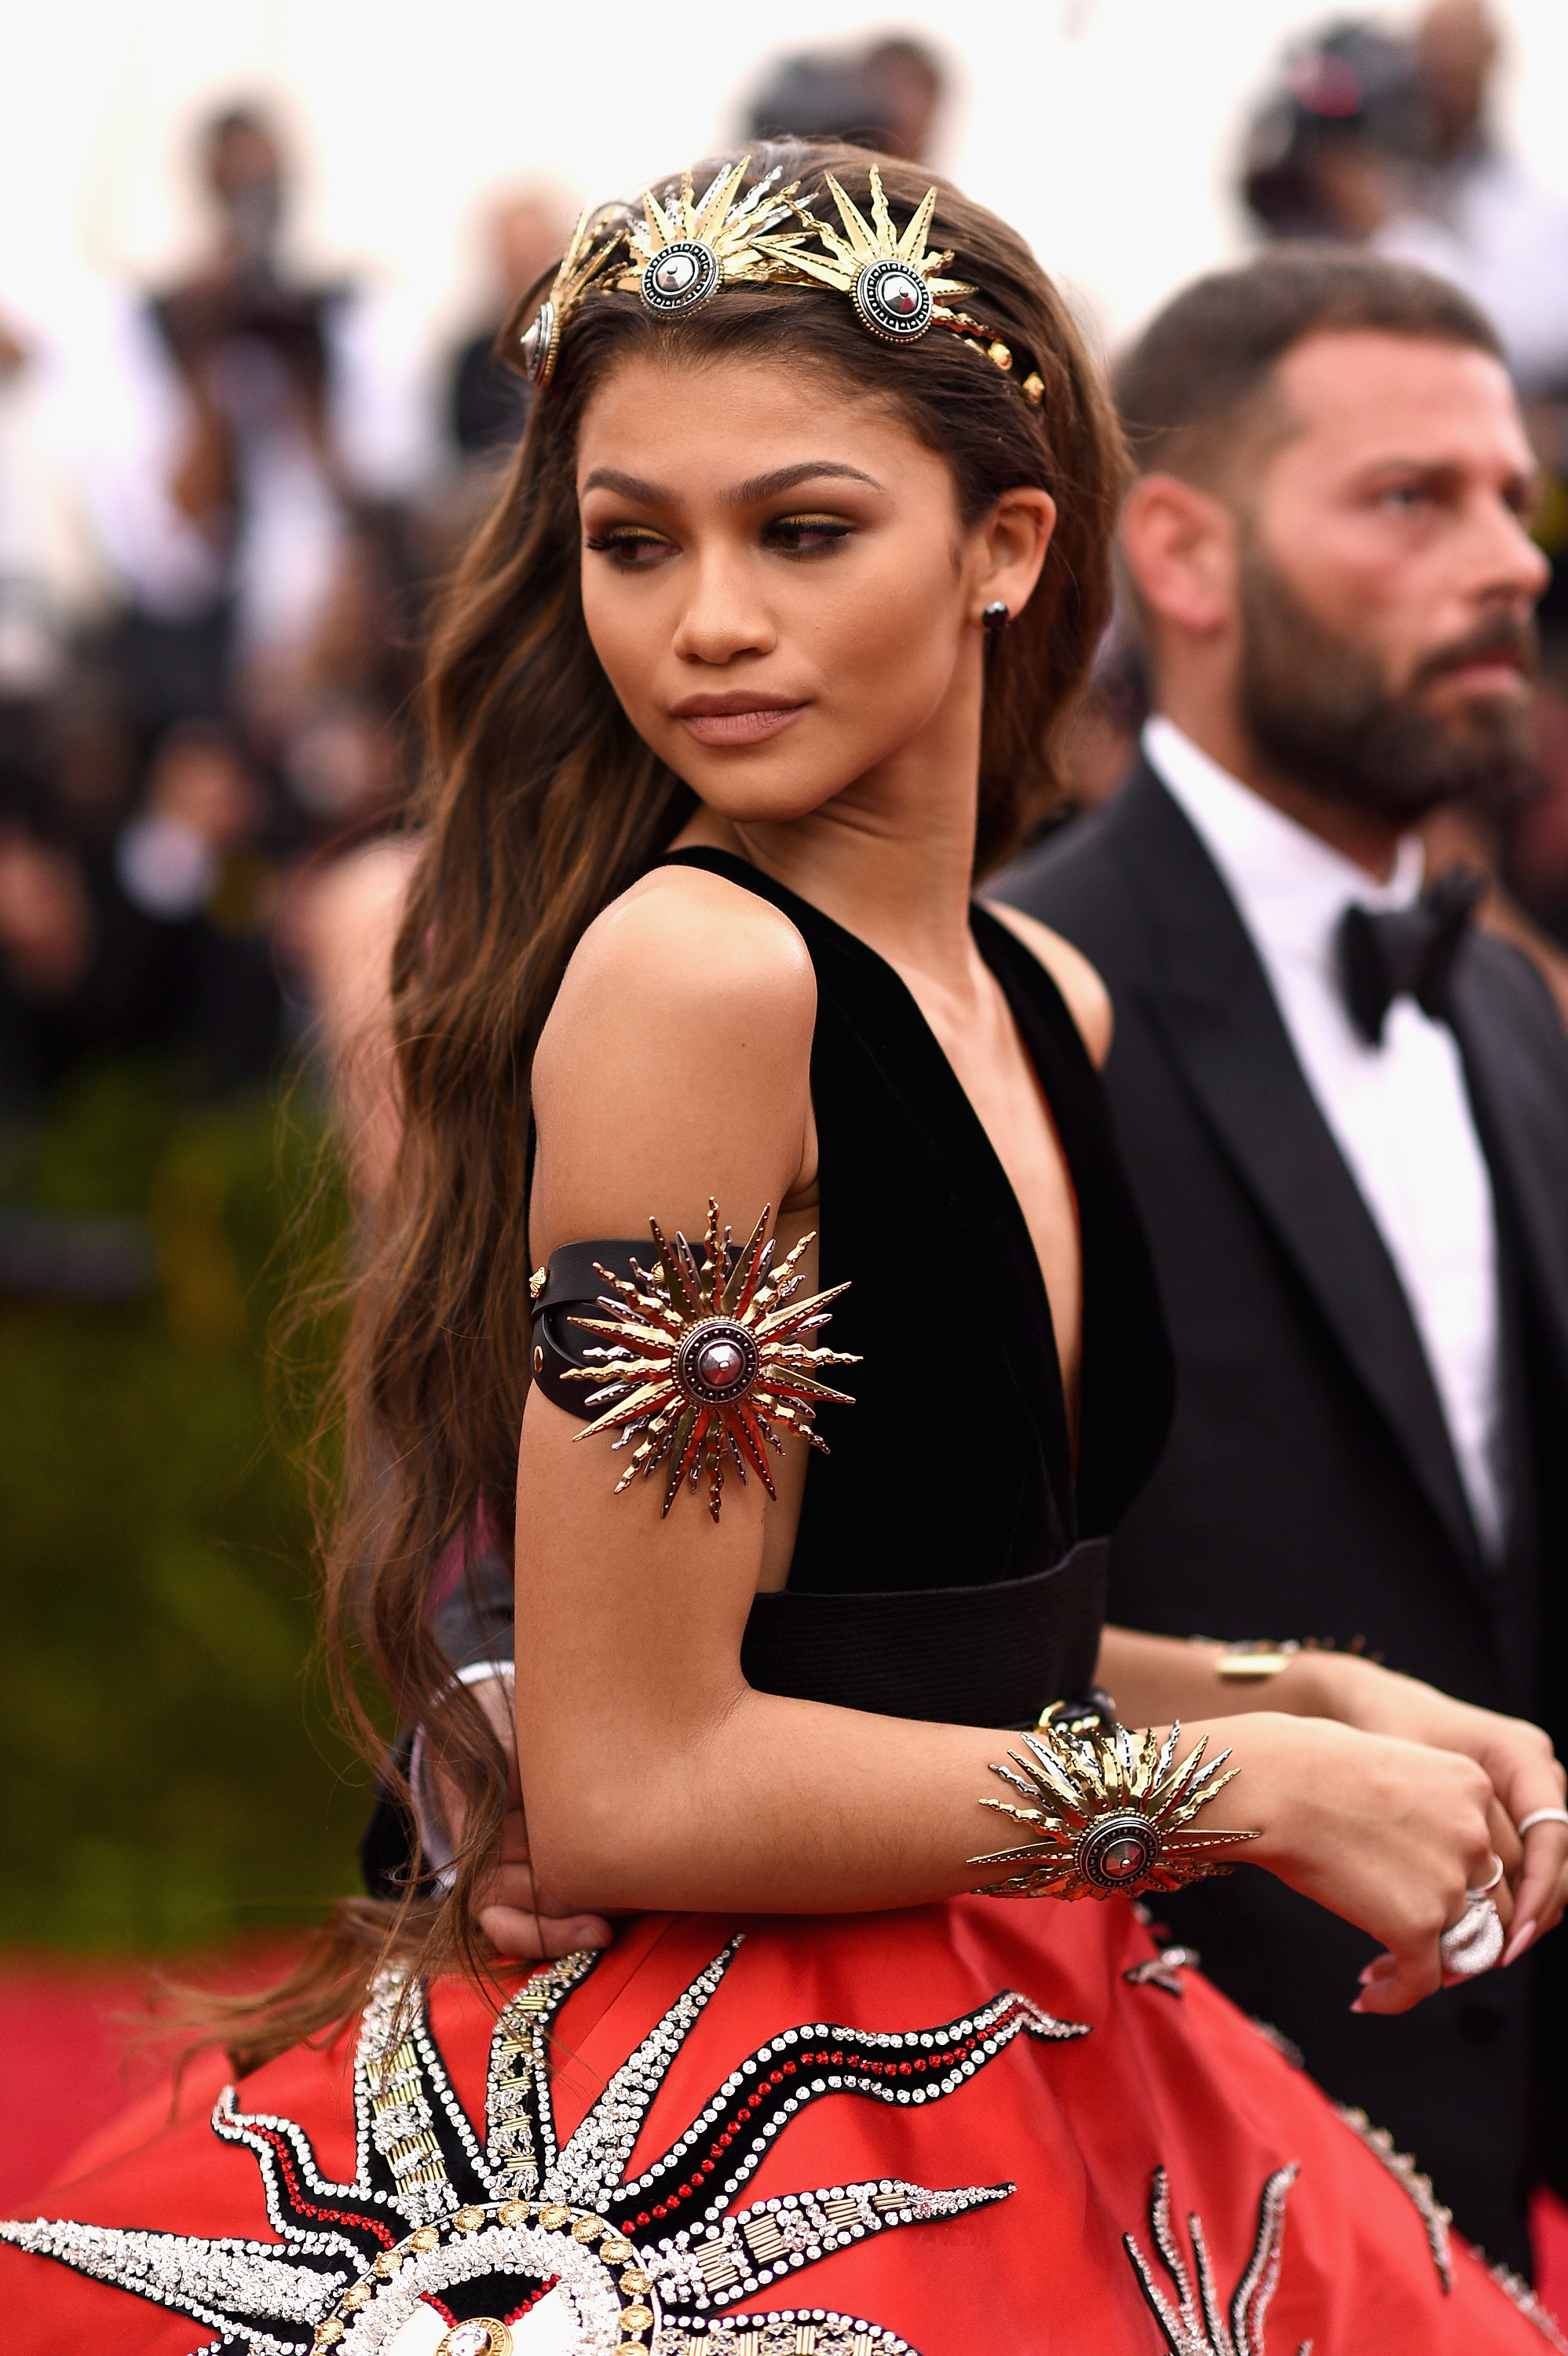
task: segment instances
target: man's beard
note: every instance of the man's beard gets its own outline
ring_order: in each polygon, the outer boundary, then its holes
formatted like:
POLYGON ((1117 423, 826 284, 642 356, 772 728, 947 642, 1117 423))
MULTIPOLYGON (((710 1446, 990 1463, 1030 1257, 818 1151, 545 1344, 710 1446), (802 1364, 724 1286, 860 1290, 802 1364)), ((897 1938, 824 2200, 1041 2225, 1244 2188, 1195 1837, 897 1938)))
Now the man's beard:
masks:
POLYGON ((1514 659, 1529 677, 1535 666, 1535 631, 1530 618, 1500 609, 1467 636, 1424 658, 1402 689, 1389 688, 1372 654, 1320 624, 1254 548, 1244 554, 1240 583, 1242 655, 1239 691, 1243 723, 1256 746, 1281 776, 1328 800, 1413 821, 1443 804, 1465 798, 1496 809, 1527 790, 1533 775, 1529 708, 1522 698, 1481 698, 1436 712, 1423 696, 1447 671, 1479 659, 1514 659))

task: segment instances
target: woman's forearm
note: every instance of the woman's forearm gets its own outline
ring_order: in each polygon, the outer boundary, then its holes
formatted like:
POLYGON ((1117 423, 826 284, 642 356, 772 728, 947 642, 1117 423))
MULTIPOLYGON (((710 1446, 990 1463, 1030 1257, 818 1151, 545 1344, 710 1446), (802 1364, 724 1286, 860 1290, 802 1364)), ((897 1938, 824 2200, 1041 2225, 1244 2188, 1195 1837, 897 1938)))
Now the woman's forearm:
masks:
MULTIPOLYGON (((528 1645, 520 1646, 517 1699, 523 1785, 536 1874, 549 1909, 801 1912, 870 1911, 922 1904, 1006 1879, 1015 1868, 973 1866, 976 1857, 1029 1842, 1029 1830, 985 1804, 1019 1798, 996 1772, 1022 1743, 1019 1734, 893 1719, 760 1693, 737 1681, 706 1682, 696 1663, 678 1712, 650 1715, 633 1691, 594 1722, 561 1714, 560 1692, 531 1684, 528 1645)), ((1275 1762, 1289 1720, 1339 1717, 1311 1655, 1254 1686, 1232 1687, 1216 1673, 1217 1648, 1115 1630, 1107 1633, 1099 1665, 1123 1725, 1163 1730, 1182 1719, 1181 1755, 1205 1737, 1210 1756, 1232 1748, 1236 1779, 1198 1821, 1261 1834, 1244 1854, 1272 1862, 1282 1809, 1275 1762)))
MULTIPOLYGON (((1060 1856, 1054 1838, 979 1803, 1018 1797, 989 1770, 1021 1737, 868 1716, 747 1692, 695 1741, 608 1719, 571 1730, 557 1717, 551 1741, 529 1740, 528 1702, 519 1692, 523 1776, 540 1905, 546 1911, 827 1913, 907 1908, 999 1881, 1060 1856), (1018 1848, 1025 1858, 984 1868, 970 1859, 1018 1848)), ((1255 1862, 1368 1931, 1397 1958, 1397 1972, 1376 1990, 1377 2009, 1400 2009, 1438 1985, 1438 1935, 1491 1870, 1490 1782, 1473 1760, 1306 1716, 1262 1710, 1184 1725, 1181 1751, 1205 1737, 1211 1759, 1230 1747, 1235 1775, 1193 1820, 1192 1832, 1245 1831, 1257 1837, 1213 1854, 1212 1864, 1255 1862)), ((1509 1920, 1512 1893, 1497 1884, 1499 1911, 1509 1920)))
MULTIPOLYGON (((1027 1864, 1044 1868, 1056 1832, 982 1804, 1020 1799, 993 1770, 1022 1740, 1005 1731, 907 1721, 756 1693, 739 1671, 745 1625, 762 1560, 764 1501, 753 1488, 726 1500, 723 1518, 702 1526, 663 1514, 646 1490, 619 1498, 576 1445, 582 1428, 531 1393, 518 1465, 517 1629, 518 1759, 540 1901, 545 1912, 839 1912, 911 1907, 1009 1879, 1026 1860, 986 1867, 972 1861, 1007 1849, 1033 1848, 1027 1864)), ((1330 1655, 1302 1654, 1260 1685, 1235 1687, 1218 1674, 1219 1650, 1116 1632, 1107 1637, 1100 1668, 1125 1725, 1161 1728, 1181 1716, 1184 1750, 1206 1735, 1210 1756, 1233 1745, 1234 1780, 1199 1812, 1193 1831, 1254 1831, 1259 1837, 1219 1858, 1253 1860, 1368 1930, 1410 1965, 1383 1997, 1391 2009, 1437 1985, 1436 1934, 1491 1872, 1494 1847, 1520 1847, 1508 1827, 1492 1828, 1493 1780, 1474 1758, 1355 1725, 1334 1691, 1403 1684, 1366 1664, 1330 1655)))
POLYGON ((988 1767, 1020 1740, 1012 1734, 890 1719, 742 1689, 702 1724, 688 1720, 680 1739, 629 1715, 571 1740, 530 1739, 526 1674, 518 1691, 523 1779, 535 1872, 551 1908, 827 1912, 895 1908, 943 1899, 988 1879, 966 1859, 1008 1846, 1010 1822, 979 1803, 1014 1796, 988 1767))
MULTIPOLYGON (((635 1710, 569 1730, 547 1703, 535 1715, 525 1669, 517 1693, 528 1843, 545 1910, 828 1912, 892 1909, 925 1903, 1007 1880, 1021 1864, 980 1866, 971 1860, 1017 1847, 1045 1861, 1036 1829, 985 1803, 1028 1804, 993 1768, 1026 1748, 1020 1734, 891 1719, 748 1690, 676 1739, 635 1710)), ((1268 1829, 1243 1794, 1252 1781, 1260 1803, 1278 1781, 1267 1771, 1281 1719, 1185 1726, 1181 1755, 1207 1734, 1210 1757, 1239 1740, 1236 1764, 1246 1769, 1197 1820, 1197 1829, 1268 1829)))
POLYGON ((1096 1675, 1099 1685, 1114 1697, 1119 1720, 1129 1725, 1164 1724, 1170 1721, 1244 1716, 1262 1710, 1358 1722, 1351 1689, 1358 1671, 1369 1666, 1351 1656, 1310 1649, 1293 1654, 1275 1674, 1254 1676, 1221 1675, 1227 1646, 1108 1627, 1104 1632, 1096 1675))

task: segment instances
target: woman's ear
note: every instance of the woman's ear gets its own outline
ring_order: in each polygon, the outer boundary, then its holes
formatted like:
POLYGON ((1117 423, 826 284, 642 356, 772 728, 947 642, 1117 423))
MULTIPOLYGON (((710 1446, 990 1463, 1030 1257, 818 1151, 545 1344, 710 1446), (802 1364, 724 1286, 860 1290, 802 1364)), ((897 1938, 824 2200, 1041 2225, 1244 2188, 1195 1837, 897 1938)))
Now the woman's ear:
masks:
POLYGON ((981 560, 972 586, 973 623, 982 625, 987 609, 1002 605, 1011 618, 1021 611, 1038 582, 1057 518, 1056 504, 1047 492, 1030 486, 1003 493, 979 532, 981 560))

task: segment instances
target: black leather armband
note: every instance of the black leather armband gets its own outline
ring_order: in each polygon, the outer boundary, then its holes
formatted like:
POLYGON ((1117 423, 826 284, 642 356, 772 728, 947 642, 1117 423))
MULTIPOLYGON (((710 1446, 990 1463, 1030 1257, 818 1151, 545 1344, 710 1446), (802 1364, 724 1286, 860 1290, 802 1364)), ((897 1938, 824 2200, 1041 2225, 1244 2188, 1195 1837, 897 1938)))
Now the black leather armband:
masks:
MULTIPOLYGON (((610 1290, 595 1262, 626 1280, 635 1281, 632 1262, 637 1258, 645 1267, 652 1255, 648 1244, 633 1239, 588 1241, 562 1247, 552 1254, 542 1274, 544 1280, 533 1301, 530 1365, 533 1381, 551 1401, 580 1419, 592 1421, 600 1410, 591 1403, 595 1387, 592 1383, 563 1379, 569 1370, 591 1370, 599 1363, 587 1355, 596 1338, 571 1322, 574 1315, 605 1314, 601 1306, 610 1290)), ((610 1314, 619 1308, 612 1301, 610 1314)))

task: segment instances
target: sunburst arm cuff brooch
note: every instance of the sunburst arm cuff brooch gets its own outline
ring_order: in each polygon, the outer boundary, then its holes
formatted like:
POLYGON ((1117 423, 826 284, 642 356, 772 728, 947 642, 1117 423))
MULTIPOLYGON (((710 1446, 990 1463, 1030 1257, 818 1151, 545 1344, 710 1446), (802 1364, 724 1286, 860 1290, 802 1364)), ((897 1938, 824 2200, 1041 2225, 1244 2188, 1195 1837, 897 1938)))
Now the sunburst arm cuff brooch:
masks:
POLYGON ((1204 1764, 1206 1736, 1178 1763, 1179 1721, 1160 1741, 1154 1733, 1066 1719, 1058 1704, 1010 1757, 1012 1768, 991 1762, 992 1769, 1027 1804, 986 1796, 980 1801, 1029 1829, 1027 1843, 967 1859, 971 1866, 1013 1865, 1022 1869, 1000 1882, 980 1885, 978 1894, 1007 1897, 1102 1898, 1149 1890, 1167 1890, 1232 1868, 1213 1852, 1260 1837, 1257 1830, 1193 1829, 1192 1820, 1233 1778, 1236 1769, 1221 1774, 1230 1750, 1204 1764))
POLYGON ((827 1453, 812 1425, 821 1404, 853 1405, 852 1398, 822 1379, 823 1369, 860 1363, 858 1355, 808 1344, 806 1339, 829 1322, 827 1307, 848 1288, 843 1283, 797 1301, 810 1235, 804 1237, 774 1265, 767 1207, 744 1245, 737 1249, 713 1200, 700 1258, 682 1234, 670 1240, 650 1221, 656 1254, 651 1269, 632 1260, 630 1279, 596 1261, 593 1268, 609 1290, 598 1299, 601 1316, 569 1315, 567 1323, 597 1338, 582 1354, 593 1365, 564 1370, 560 1380, 593 1386, 587 1405, 596 1412, 578 1439, 614 1433, 614 1446, 632 1451, 616 1493, 665 1467, 665 1514, 684 1484, 706 1490, 709 1514, 718 1521, 726 1473, 756 1474, 770 1498, 776 1494, 769 1460, 790 1432, 827 1453))

